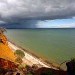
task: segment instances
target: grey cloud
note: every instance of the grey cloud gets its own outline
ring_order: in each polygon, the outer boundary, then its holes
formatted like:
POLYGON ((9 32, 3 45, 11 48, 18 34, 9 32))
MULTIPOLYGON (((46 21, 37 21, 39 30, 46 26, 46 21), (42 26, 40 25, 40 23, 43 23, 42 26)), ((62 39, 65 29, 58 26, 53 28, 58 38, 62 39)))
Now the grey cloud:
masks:
POLYGON ((75 15, 75 0, 0 0, 0 19, 1 21, 5 21, 7 23, 16 23, 21 22, 21 23, 26 20, 37 19, 43 20, 48 19, 52 19, 50 20, 55 19, 70 18, 74 17, 75 15))

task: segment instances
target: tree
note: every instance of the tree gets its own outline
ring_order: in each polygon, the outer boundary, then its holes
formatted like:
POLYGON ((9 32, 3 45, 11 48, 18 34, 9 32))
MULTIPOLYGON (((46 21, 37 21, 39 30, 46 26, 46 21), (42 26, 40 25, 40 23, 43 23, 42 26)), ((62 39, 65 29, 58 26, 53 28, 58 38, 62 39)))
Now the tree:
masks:
POLYGON ((20 64, 23 62, 21 58, 19 57, 17 57, 15 61, 20 64))
POLYGON ((15 54, 21 58, 23 58, 25 55, 23 51, 21 50, 17 50, 16 49, 15 54))
POLYGON ((17 57, 15 61, 20 64, 23 62, 22 59, 25 55, 23 51, 21 50, 16 50, 14 53, 17 57))
POLYGON ((68 75, 75 75, 75 58, 72 58, 74 59, 70 59, 72 60, 66 63, 67 69, 67 71, 68 75))

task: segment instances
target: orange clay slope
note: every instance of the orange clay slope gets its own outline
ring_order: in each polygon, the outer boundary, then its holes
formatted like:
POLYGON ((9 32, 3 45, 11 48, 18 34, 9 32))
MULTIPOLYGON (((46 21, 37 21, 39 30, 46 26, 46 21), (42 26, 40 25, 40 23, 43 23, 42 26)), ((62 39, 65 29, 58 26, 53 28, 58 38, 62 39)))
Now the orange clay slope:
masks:
POLYGON ((6 36, 2 34, 1 36, 0 34, 0 40, 1 38, 2 42, 0 42, 0 58, 1 58, 12 61, 13 62, 15 62, 16 56, 15 56, 13 51, 10 49, 8 45, 6 36))

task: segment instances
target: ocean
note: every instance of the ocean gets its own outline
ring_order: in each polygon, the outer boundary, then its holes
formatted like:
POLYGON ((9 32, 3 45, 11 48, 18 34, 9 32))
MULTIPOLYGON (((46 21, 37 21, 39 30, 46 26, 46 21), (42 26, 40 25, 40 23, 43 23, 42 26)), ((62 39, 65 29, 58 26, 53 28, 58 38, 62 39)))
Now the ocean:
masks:
POLYGON ((24 48, 25 48, 31 52, 32 52, 39 56, 45 60, 47 60, 51 62, 58 63, 56 64, 61 64, 62 62, 67 61, 73 58, 75 58, 75 29, 67 29, 63 28, 65 29, 7 29, 6 36, 7 34, 8 39, 9 39, 15 43, 16 44, 24 48))

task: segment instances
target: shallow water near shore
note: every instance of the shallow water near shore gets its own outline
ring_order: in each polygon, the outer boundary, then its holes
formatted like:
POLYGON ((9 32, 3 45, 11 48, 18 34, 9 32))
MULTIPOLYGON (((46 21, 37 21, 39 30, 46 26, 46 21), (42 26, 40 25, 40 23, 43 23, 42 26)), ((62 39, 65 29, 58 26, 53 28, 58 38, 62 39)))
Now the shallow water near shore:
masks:
POLYGON ((71 60, 70 59, 75 57, 75 29, 7 29, 7 33, 6 34, 8 38, 9 39, 15 43, 16 44, 24 48, 25 48, 39 56, 51 62, 51 61, 59 64, 67 60, 71 60))

